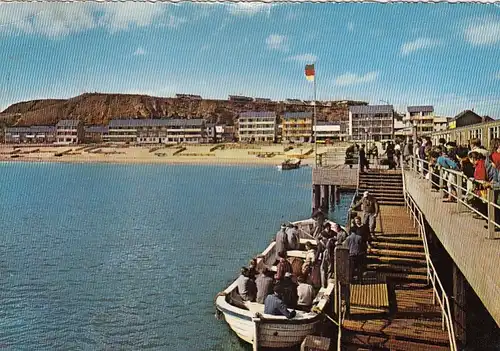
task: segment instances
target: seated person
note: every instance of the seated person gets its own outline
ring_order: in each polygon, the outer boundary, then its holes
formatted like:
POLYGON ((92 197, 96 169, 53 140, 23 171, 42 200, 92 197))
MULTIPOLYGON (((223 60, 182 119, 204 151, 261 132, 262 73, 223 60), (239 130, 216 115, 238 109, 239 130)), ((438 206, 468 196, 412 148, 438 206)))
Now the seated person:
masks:
POLYGON ((287 255, 286 251, 283 251, 278 253, 279 262, 278 263, 277 267, 277 271, 275 275, 275 279, 279 281, 280 280, 284 279, 285 274, 288 272, 288 273, 292 273, 292 267, 290 263, 289 263, 287 259, 287 255))
POLYGON ((282 299, 285 304, 291 308, 295 308, 297 304, 298 299, 297 292, 297 284, 293 281, 291 273, 286 273, 284 279, 278 283, 282 290, 282 299))
POLYGON ((238 293, 244 301, 248 301, 252 302, 255 301, 257 289, 254 281, 250 279, 249 274, 249 269, 246 267, 241 267, 241 275, 238 277, 237 282, 238 293))
POLYGON ((249 278, 253 280, 255 280, 258 272, 257 269, 257 260, 256 258, 252 258, 249 263, 249 278))
POLYGON ((263 304, 267 295, 273 294, 274 278, 273 280, 274 273, 266 267, 265 267, 261 273, 261 274, 257 276, 255 283, 257 288, 257 293, 256 302, 262 304, 263 304))
POLYGON ((282 299, 282 290, 280 286, 276 285, 273 290, 274 290, 274 294, 269 295, 265 298, 264 307, 264 313, 267 314, 279 316, 282 315, 286 316, 287 319, 291 319, 295 317, 296 313, 296 310, 289 311, 284 303, 282 299))
POLYGON ((306 278, 302 275, 298 277, 297 296, 298 294, 297 308, 308 312, 311 308, 315 295, 314 289, 313 289, 312 285, 308 284, 306 278))
POLYGON ((307 251, 304 263, 302 267, 302 274, 309 274, 311 267, 314 263, 315 262, 316 254, 315 250, 311 244, 306 242, 305 247, 307 251))

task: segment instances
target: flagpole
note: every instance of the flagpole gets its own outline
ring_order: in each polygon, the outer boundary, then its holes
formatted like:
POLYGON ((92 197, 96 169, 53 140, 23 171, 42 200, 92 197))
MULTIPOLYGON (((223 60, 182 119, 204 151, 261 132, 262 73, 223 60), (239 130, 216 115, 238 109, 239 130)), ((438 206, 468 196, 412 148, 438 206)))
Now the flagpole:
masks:
POLYGON ((314 75, 314 85, 313 87, 314 91, 314 95, 313 100, 314 98, 313 115, 313 135, 315 146, 315 165, 317 168, 317 162, 318 158, 317 153, 317 132, 316 127, 317 129, 316 123, 317 125, 316 114, 316 72, 314 75))

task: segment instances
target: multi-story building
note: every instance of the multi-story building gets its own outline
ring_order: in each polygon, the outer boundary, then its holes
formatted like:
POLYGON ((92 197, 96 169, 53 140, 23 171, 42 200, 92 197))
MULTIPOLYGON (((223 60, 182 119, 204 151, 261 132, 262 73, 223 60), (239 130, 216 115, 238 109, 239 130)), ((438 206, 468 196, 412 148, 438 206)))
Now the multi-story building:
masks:
POLYGON ((84 136, 84 126, 82 121, 78 120, 60 120, 56 125, 56 144, 77 144, 83 142, 84 136))
POLYGON ((392 105, 362 105, 358 106, 349 106, 349 124, 348 129, 350 140, 372 140, 377 141, 394 139, 394 110, 392 105))
POLYGON ((433 132, 443 131, 448 129, 448 122, 453 118, 448 117, 436 116, 434 116, 433 123, 433 132))
POLYGON ((205 125, 206 129, 206 133, 207 141, 210 143, 216 143, 218 138, 218 135, 216 125, 215 123, 208 123, 205 125))
POLYGON ((109 126, 108 140, 114 142, 136 142, 140 144, 156 144, 179 143, 183 142, 192 143, 202 143, 207 141, 204 120, 202 119, 116 119, 110 121, 109 126))
POLYGON ((434 110, 433 106, 408 106, 406 115, 403 117, 403 121, 406 128, 411 128, 413 132, 419 135, 430 133, 434 130, 434 110))
POLYGON ((14 143, 16 144, 21 143, 54 143, 56 140, 56 126, 32 126, 30 127, 15 127, 5 128, 4 133, 4 142, 9 144, 14 143))
POLYGON ((95 125, 91 126, 88 126, 84 127, 85 137, 84 136, 85 142, 92 143, 99 143, 107 139, 109 129, 108 126, 100 126, 95 125))
POLYGON ((311 142, 312 132, 313 114, 310 112, 286 112, 283 117, 282 124, 281 141, 298 142, 311 142))
POLYGON ((238 138, 240 142, 274 142, 276 139, 277 124, 276 123, 276 113, 266 111, 264 112, 246 112, 240 113, 238 120, 238 138))
POLYGON ((315 126, 313 126, 314 133, 316 134, 316 140, 319 142, 323 142, 337 140, 341 139, 341 129, 339 123, 335 123, 320 121, 318 121, 315 126))

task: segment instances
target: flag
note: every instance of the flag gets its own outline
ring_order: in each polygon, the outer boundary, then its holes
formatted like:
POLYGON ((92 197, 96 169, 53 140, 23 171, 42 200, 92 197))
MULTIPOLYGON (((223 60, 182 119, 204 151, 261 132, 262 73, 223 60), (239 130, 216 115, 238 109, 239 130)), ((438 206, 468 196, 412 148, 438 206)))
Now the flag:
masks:
POLYGON ((306 65, 305 68, 305 73, 306 79, 310 81, 314 81, 315 73, 314 64, 310 64, 312 65, 306 65))

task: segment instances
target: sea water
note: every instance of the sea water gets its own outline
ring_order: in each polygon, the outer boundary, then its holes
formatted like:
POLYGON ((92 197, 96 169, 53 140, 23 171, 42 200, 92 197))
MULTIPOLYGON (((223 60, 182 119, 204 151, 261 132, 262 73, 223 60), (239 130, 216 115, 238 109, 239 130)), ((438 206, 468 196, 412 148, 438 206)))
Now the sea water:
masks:
MULTIPOLYGON (((281 222, 305 219, 311 215, 311 168, 282 172, 271 166, 199 166, 25 163, 0 163, 0 348, 16 350, 247 350, 248 346, 240 342, 224 322, 215 319, 214 297, 236 278, 240 267, 262 251, 273 238, 281 222)), ((344 195, 332 218, 342 222, 351 197, 344 195)))

